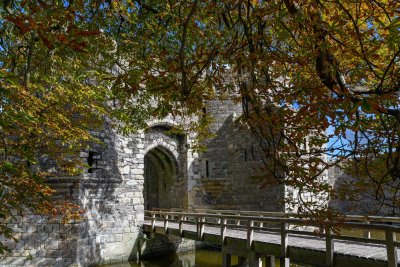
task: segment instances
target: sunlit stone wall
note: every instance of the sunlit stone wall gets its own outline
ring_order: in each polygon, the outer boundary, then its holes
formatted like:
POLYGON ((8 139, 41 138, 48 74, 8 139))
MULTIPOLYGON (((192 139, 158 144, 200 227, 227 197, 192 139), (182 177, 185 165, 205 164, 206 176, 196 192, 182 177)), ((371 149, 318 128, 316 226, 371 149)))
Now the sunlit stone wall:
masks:
POLYGON ((189 199, 192 200, 191 207, 196 208, 219 209, 248 210, 277 211, 284 211, 283 198, 285 188, 271 179, 269 183, 265 183, 266 179, 265 174, 265 167, 262 161, 263 155, 259 143, 252 135, 249 129, 237 121, 242 112, 242 107, 240 103, 236 103, 231 100, 220 101, 216 100, 206 102, 204 111, 214 119, 210 127, 210 132, 215 135, 204 143, 208 149, 204 152, 199 154, 197 165, 194 171, 197 175, 192 179, 189 180, 189 199))
POLYGON ((144 218, 144 159, 147 152, 151 149, 158 147, 166 150, 176 162, 176 173, 171 176, 172 181, 168 181, 168 197, 164 199, 164 207, 183 207, 187 198, 183 197, 186 191, 185 182, 187 175, 186 155, 187 151, 183 150, 185 138, 169 135, 165 129, 158 124, 148 130, 127 136, 123 136, 117 133, 106 124, 103 130, 92 133, 100 139, 101 143, 95 144, 87 151, 81 151, 82 161, 90 166, 80 177, 60 177, 49 179, 50 185, 58 191, 53 198, 60 200, 67 200, 77 204, 85 211, 83 221, 76 223, 63 225, 58 218, 51 219, 36 215, 17 216, 14 220, 9 220, 9 225, 14 231, 17 242, 9 240, 6 241, 12 251, 0 260, 0 266, 86 266, 95 264, 124 261, 136 258, 138 254, 139 241, 142 237, 141 228, 144 218))
MULTIPOLYGON (((167 118, 161 121, 156 120, 149 123, 148 129, 126 136, 121 135, 106 122, 104 129, 92 133, 102 141, 86 151, 81 152, 82 161, 88 164, 88 168, 80 177, 58 177, 48 181, 57 191, 55 198, 61 200, 65 199, 79 204, 84 211, 84 220, 78 223, 62 225, 58 220, 51 220, 38 216, 29 216, 19 217, 9 223, 15 231, 18 242, 8 241, 12 252, 0 261, 0 266, 86 266, 104 263, 124 261, 138 257, 143 238, 141 232, 147 195, 145 180, 154 181, 159 188, 152 193, 158 194, 158 201, 153 201, 152 208, 180 208, 189 209, 198 208, 279 211, 285 210, 282 201, 284 193, 284 186, 273 184, 261 184, 260 180, 263 176, 262 154, 255 139, 251 135, 248 129, 237 123, 236 119, 241 113, 241 105, 228 100, 224 102, 212 101, 206 103, 204 111, 215 118, 209 130, 216 135, 205 142, 208 151, 200 152, 192 151, 194 134, 182 135, 171 134, 169 130, 180 121, 175 118, 167 118), (151 159, 153 163, 149 165, 152 169, 146 173, 145 162, 146 157, 151 159)), ((192 243, 180 240, 172 240, 169 246, 176 248, 191 247, 192 243)), ((146 244, 147 251, 153 251, 155 242, 146 244)))

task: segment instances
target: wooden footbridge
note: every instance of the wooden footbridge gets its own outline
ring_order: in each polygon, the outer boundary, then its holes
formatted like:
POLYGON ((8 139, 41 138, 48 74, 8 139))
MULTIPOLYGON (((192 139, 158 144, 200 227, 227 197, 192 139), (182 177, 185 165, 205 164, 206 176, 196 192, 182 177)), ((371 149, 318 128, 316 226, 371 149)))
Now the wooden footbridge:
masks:
POLYGON ((223 267, 231 267, 231 255, 237 255, 240 263, 246 261, 249 267, 262 267, 262 258, 265 258, 266 266, 275 266, 275 258, 279 258, 281 267, 289 267, 289 259, 299 262, 319 266, 368 267, 400 267, 399 252, 400 242, 395 241, 400 232, 400 218, 390 217, 378 217, 346 216, 343 221, 336 225, 340 229, 352 229, 363 233, 363 237, 358 237, 337 233, 321 228, 313 221, 300 218, 294 214, 262 212, 226 211, 220 211, 198 210, 189 212, 178 210, 160 210, 158 211, 145 211, 145 218, 144 229, 145 233, 155 233, 173 235, 189 239, 201 241, 220 246, 223 254, 223 267), (371 238, 371 231, 382 233, 382 238, 371 238))

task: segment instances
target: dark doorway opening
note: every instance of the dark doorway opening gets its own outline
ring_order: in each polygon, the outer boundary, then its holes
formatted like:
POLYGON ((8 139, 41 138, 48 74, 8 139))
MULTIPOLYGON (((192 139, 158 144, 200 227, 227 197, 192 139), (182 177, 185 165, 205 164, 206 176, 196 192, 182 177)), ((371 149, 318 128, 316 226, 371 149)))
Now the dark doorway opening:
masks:
POLYGON ((144 161, 144 205, 146 210, 161 208, 172 208, 170 204, 172 196, 171 193, 171 187, 177 176, 177 163, 172 153, 166 149, 160 146, 151 149, 145 156, 144 161))

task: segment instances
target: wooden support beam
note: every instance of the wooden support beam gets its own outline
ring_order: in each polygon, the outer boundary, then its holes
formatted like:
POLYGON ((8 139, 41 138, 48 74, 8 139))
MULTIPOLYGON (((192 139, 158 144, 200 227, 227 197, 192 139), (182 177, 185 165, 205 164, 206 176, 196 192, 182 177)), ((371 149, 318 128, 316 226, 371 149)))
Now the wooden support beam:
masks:
POLYGON ((326 245, 326 266, 328 266, 332 267, 334 264, 334 240, 332 237, 332 233, 330 229, 326 229, 325 237, 326 245))
POLYGON ((238 265, 236 266, 241 267, 246 267, 247 263, 247 259, 244 257, 242 257, 238 256, 238 265))
MULTIPOLYGON (((366 238, 370 239, 371 237, 371 233, 370 229, 364 229, 363 232, 363 237, 366 238)), ((367 220, 366 224, 370 224, 369 220, 368 222, 367 220)))
POLYGON ((225 245, 226 232, 227 226, 226 228, 227 220, 228 219, 222 218, 221 219, 221 244, 222 246, 225 245))
POLYGON ((248 257, 248 267, 262 267, 262 260, 260 256, 255 253, 251 253, 253 254, 248 257))
POLYGON ((184 218, 185 217, 181 216, 179 218, 179 236, 182 237, 183 237, 183 222, 184 218))
POLYGON ((275 267, 275 256, 266 256, 265 259, 265 267, 275 267))
POLYGON ((201 241, 203 240, 204 232, 205 223, 204 225, 205 220, 205 218, 206 217, 200 216, 198 217, 197 218, 197 232, 198 240, 201 241))
POLYGON ((196 229, 197 239, 199 239, 200 225, 200 217, 196 216, 195 218, 196 224, 196 229))
POLYGON ((395 232, 394 232, 390 230, 385 230, 385 234, 386 244, 387 253, 388 267, 397 267, 398 265, 398 260, 397 247, 395 246, 396 238, 395 232))
POLYGON ((168 225, 169 215, 165 215, 164 218, 164 233, 167 234, 168 232, 168 225))
POLYGON ((254 221, 252 220, 248 220, 247 223, 247 248, 249 249, 253 248, 252 247, 254 236, 254 229, 253 231, 254 221))
POLYGON ((287 254, 288 238, 288 234, 286 230, 288 229, 288 224, 284 222, 281 222, 281 248, 280 263, 280 267, 289 267, 290 263, 290 261, 287 254))
POLYGON ((156 216, 157 215, 153 214, 152 214, 151 218, 152 216, 151 223, 151 232, 154 232, 155 230, 155 220, 156 216))
POLYGON ((231 267, 231 255, 226 253, 223 253, 222 256, 222 267, 231 267))

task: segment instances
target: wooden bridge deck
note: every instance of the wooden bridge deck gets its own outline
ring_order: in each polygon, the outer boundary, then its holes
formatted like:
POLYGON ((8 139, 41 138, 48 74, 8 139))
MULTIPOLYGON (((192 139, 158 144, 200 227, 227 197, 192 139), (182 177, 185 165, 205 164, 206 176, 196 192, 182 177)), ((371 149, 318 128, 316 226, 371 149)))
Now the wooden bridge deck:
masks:
MULTIPOLYGON (((317 266, 376 267, 397 266, 388 262, 388 249, 385 240, 375 241, 382 244, 375 244, 362 242, 356 238, 354 241, 350 240, 335 240, 332 244, 332 258, 331 262, 327 261, 327 240, 323 235, 319 235, 310 236, 305 234, 305 231, 299 231, 299 235, 292 231, 286 235, 286 239, 282 239, 282 233, 278 228, 273 231, 263 230, 259 227, 255 227, 251 232, 251 242, 249 246, 249 231, 246 226, 240 225, 236 227, 232 224, 222 230, 220 226, 215 223, 207 224, 203 219, 203 224, 199 225, 202 220, 192 221, 182 219, 178 221, 160 218, 151 220, 147 217, 144 223, 144 231, 148 233, 154 232, 154 233, 175 235, 194 240, 201 240, 208 243, 221 246, 222 252, 237 255, 242 257, 246 257, 251 253, 255 253, 260 256, 269 256, 282 257, 282 240, 284 242, 286 257, 296 261, 317 266)), ((395 259, 400 267, 398 242, 394 241, 394 249, 397 253, 395 259)))

